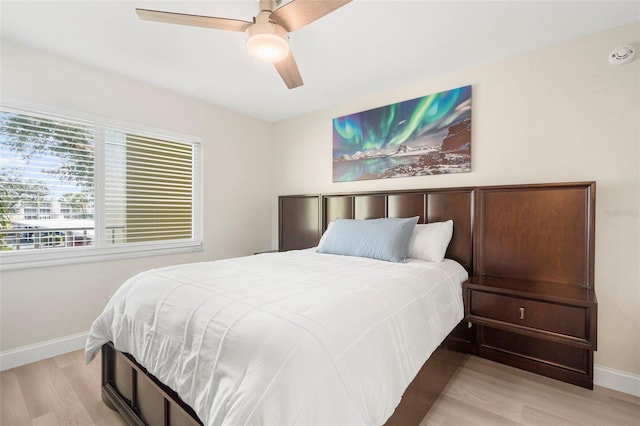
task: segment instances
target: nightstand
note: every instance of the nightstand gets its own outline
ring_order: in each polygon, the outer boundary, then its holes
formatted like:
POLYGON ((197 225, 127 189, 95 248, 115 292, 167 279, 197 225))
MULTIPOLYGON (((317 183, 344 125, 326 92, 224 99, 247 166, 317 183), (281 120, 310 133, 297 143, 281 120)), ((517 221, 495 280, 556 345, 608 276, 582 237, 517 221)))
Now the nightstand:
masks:
POLYGON ((270 253, 276 253, 279 251, 276 249, 272 249, 268 250, 265 250, 257 252, 252 253, 255 255, 270 253))
POLYGON ((519 280, 482 275, 473 276, 462 285, 465 308, 465 319, 476 326, 475 352, 480 356, 587 388, 593 389, 593 353, 597 348, 597 302, 594 290, 578 286, 536 281, 519 280))

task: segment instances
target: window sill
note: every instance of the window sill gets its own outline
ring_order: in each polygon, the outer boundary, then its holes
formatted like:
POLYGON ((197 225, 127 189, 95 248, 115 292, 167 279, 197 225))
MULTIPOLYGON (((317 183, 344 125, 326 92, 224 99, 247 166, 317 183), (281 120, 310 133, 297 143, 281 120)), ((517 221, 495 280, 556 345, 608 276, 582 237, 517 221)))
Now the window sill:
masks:
POLYGON ((202 241, 183 241, 182 242, 139 244, 129 246, 72 248, 61 248, 30 250, 24 253, 8 252, 0 252, 0 271, 74 264, 105 261, 110 260, 139 257, 177 254, 202 251, 202 241))

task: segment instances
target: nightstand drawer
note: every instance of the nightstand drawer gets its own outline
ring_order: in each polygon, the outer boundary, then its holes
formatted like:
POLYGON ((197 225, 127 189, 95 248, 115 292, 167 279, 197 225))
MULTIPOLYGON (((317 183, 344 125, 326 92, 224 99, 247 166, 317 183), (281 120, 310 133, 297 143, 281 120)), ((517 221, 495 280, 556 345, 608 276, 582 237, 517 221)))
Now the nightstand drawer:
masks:
POLYGON ((474 316, 546 331, 588 340, 587 327, 587 315, 586 308, 533 300, 476 290, 472 290, 469 295, 470 299, 469 313, 474 316))

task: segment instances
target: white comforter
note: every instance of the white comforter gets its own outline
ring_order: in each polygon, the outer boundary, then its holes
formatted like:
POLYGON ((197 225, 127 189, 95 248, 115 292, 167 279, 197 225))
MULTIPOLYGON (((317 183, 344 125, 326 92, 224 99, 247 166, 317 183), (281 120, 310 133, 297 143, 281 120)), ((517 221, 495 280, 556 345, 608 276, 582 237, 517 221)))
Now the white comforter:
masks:
POLYGON ((404 391, 425 361, 463 316, 461 285, 468 273, 452 260, 436 263, 414 260, 401 264, 362 258, 321 254, 305 250, 167 267, 144 272, 128 280, 114 295, 92 326, 86 345, 86 357, 89 362, 104 343, 111 340, 118 350, 129 353, 152 374, 174 390, 193 408, 205 425, 291 425, 383 424, 393 412, 404 391))

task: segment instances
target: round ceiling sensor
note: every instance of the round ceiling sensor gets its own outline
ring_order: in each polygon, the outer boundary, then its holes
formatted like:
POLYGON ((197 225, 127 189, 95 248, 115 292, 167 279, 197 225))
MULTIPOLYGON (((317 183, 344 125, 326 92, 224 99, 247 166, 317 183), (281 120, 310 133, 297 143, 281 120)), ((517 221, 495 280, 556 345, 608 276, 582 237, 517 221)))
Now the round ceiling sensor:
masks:
POLYGON ((628 45, 624 45, 616 48, 611 51, 609 55, 609 63, 612 65, 618 65, 626 63, 631 61, 635 54, 635 50, 633 46, 628 45))

